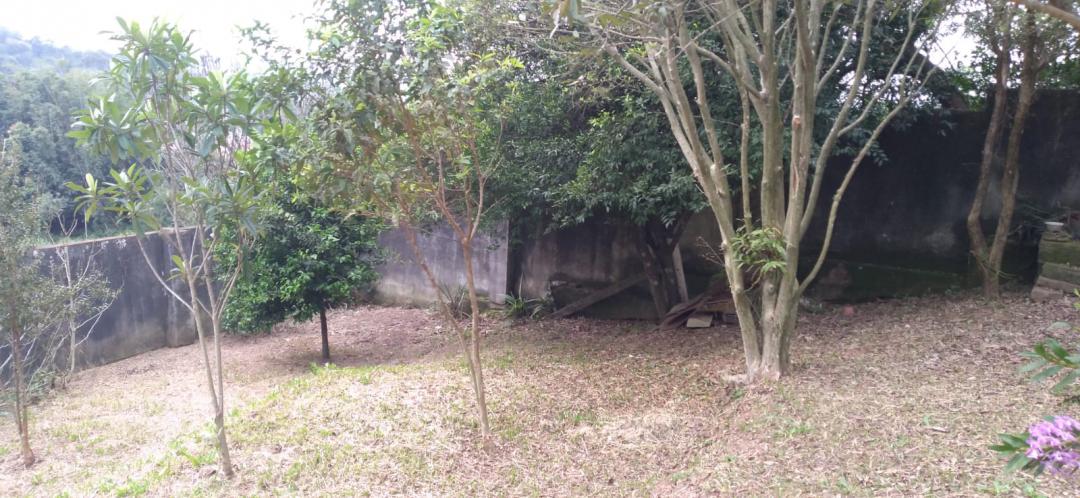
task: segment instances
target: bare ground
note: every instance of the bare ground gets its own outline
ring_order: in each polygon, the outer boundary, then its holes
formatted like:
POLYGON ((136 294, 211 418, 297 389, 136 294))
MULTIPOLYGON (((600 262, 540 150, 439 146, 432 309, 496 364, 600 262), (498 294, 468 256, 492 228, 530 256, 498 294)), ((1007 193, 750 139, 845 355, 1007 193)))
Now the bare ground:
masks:
POLYGON ((735 326, 659 333, 644 323, 570 320, 516 324, 489 319, 484 365, 496 437, 486 448, 478 442, 468 375, 457 354, 456 342, 426 310, 366 307, 335 312, 331 317, 331 345, 336 367, 318 367, 317 324, 284 325, 269 336, 229 339, 225 345, 232 444, 238 476, 230 482, 217 475, 209 431, 204 380, 194 347, 161 350, 77 374, 67 387, 33 408, 34 442, 41 462, 27 471, 17 466, 12 423, 0 423, 0 495, 208 495, 709 496, 842 495, 911 496, 1031 495, 1080 496, 1080 484, 1060 478, 1004 475, 999 458, 986 448, 1000 431, 1019 431, 1043 415, 1080 412, 1018 375, 1019 353, 1051 335, 1075 344, 1075 333, 1048 328, 1055 321, 1080 321, 1067 300, 1039 305, 1015 295, 996 305, 963 295, 860 304, 851 317, 834 310, 802 317, 793 347, 794 374, 779 383, 745 389, 722 380, 742 370, 741 347, 735 326))

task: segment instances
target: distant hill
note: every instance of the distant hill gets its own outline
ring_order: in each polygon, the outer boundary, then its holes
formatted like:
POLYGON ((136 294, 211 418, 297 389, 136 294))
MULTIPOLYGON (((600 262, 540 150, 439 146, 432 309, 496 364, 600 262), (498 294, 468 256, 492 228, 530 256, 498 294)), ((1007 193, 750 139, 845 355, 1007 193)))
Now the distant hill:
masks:
POLYGON ((10 72, 22 69, 41 69, 50 68, 73 69, 104 70, 108 68, 109 55, 100 51, 80 51, 65 47, 58 47, 48 42, 35 38, 27 40, 16 33, 0 26, 0 72, 10 72))

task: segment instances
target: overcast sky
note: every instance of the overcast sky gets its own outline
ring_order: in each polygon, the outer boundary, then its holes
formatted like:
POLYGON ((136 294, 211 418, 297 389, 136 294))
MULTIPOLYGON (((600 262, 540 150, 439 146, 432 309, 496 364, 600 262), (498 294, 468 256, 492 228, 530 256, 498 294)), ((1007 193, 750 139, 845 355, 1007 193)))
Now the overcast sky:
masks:
MULTIPOLYGON (((145 23, 157 17, 177 23, 184 31, 194 31, 193 42, 196 47, 221 59, 226 66, 241 62, 240 52, 247 46, 241 42, 237 26, 250 26, 257 19, 269 24, 280 41, 290 46, 304 48, 306 18, 314 11, 315 0, 0 0, 0 26, 16 31, 26 38, 36 37, 79 50, 102 50, 111 54, 117 48, 104 32, 118 29, 115 18, 119 16, 145 23)), ((959 34, 946 39, 931 52, 931 59, 940 65, 951 66, 970 57, 973 45, 959 34)))
POLYGON ((118 29, 115 17, 147 23, 155 17, 175 22, 185 31, 195 31, 192 40, 196 47, 222 59, 226 64, 240 61, 239 54, 246 45, 241 44, 237 26, 249 26, 257 19, 269 24, 280 39, 291 46, 303 46, 305 18, 313 12, 314 0, 0 0, 0 25, 16 32, 26 38, 36 37, 79 50, 102 50, 112 54, 116 46, 103 31, 114 31, 118 29))

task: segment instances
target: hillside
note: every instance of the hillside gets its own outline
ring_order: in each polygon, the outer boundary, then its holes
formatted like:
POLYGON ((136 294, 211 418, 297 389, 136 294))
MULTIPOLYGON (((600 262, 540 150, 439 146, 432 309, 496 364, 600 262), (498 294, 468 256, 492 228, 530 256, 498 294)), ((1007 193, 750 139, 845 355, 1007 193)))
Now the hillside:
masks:
POLYGON ((8 72, 24 69, 38 69, 56 67, 67 69, 78 69, 103 70, 107 68, 109 57, 106 53, 98 51, 81 51, 66 47, 58 47, 48 42, 35 38, 29 40, 10 30, 0 27, 0 72, 8 72))

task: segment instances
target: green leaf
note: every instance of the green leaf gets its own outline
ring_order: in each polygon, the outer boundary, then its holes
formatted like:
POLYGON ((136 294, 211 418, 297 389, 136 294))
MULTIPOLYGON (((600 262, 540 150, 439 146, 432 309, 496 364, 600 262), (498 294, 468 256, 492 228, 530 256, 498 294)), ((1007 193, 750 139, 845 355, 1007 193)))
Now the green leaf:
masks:
POLYGON ((1012 457, 1005 466, 1005 470, 1007 473, 1011 473, 1021 469, 1028 465, 1031 460, 1023 454, 1017 454, 1012 457))
POLYGON ((1061 394, 1069 387, 1076 382, 1077 379, 1080 378, 1080 369, 1073 369, 1070 373, 1065 376, 1051 388, 1051 391, 1057 394, 1061 394))
POLYGON ((1034 360, 1026 364, 1020 368, 1020 373, 1029 373, 1039 369, 1047 365, 1047 362, 1043 359, 1036 356, 1034 360))
POLYGON ((1063 367, 1058 365, 1053 365, 1040 372, 1031 379, 1031 383, 1036 383, 1051 377, 1057 374, 1062 371, 1063 367))

